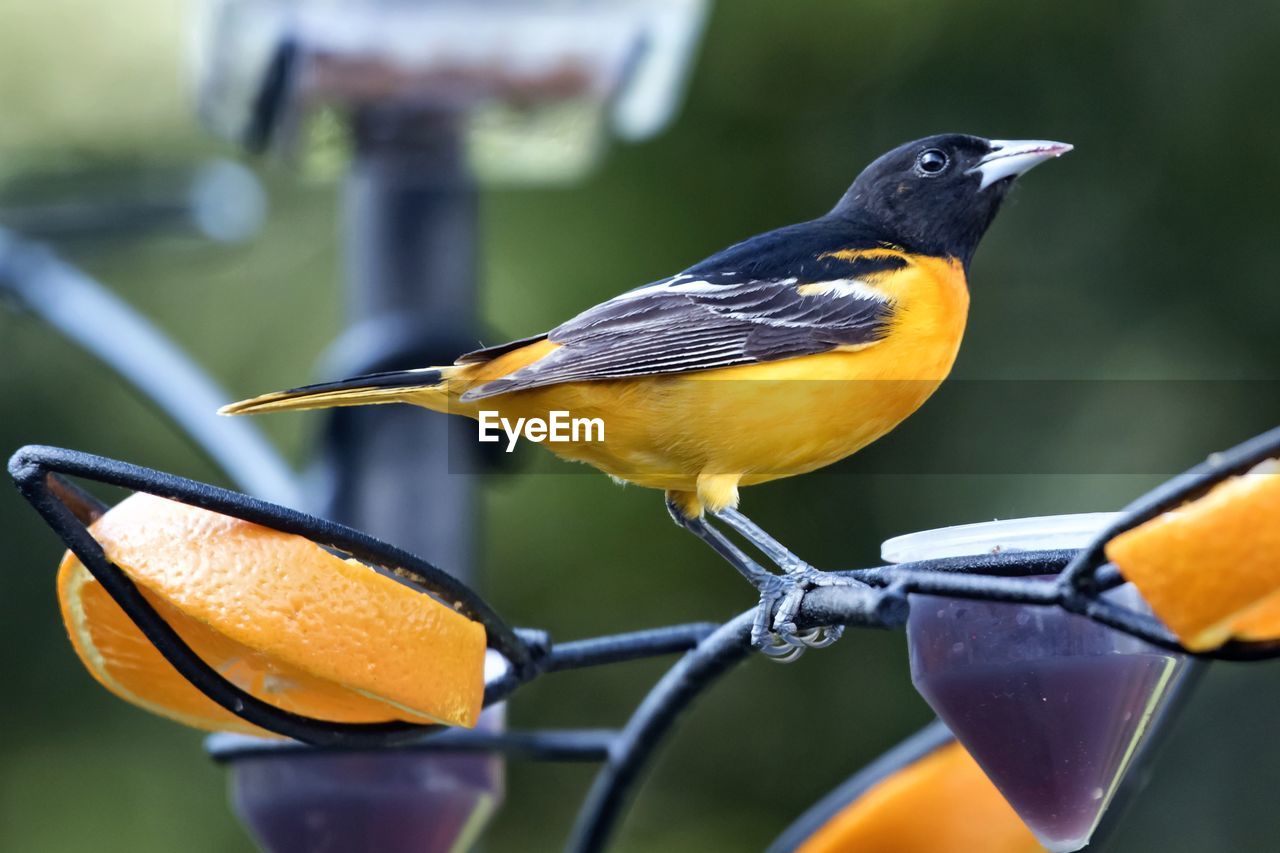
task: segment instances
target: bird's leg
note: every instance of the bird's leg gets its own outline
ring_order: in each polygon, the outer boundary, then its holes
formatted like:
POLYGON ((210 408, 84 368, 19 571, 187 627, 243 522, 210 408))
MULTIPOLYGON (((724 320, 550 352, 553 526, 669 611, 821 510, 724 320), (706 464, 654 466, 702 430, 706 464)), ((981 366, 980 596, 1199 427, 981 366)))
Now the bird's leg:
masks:
POLYGON ((721 532, 713 527, 701 516, 691 517, 686 515, 682 508, 668 498, 667 505, 668 512, 676 523, 693 534, 706 543, 745 577, 750 582, 758 588, 775 576, 763 568, 732 542, 721 532))
POLYGON ((812 567, 797 556, 759 526, 735 508, 729 507, 713 514, 746 539, 780 568, 784 572, 788 574, 812 567))
MULTIPOLYGON (((784 574, 779 596, 769 603, 777 605, 771 628, 783 641, 803 647, 821 648, 833 644, 843 633, 843 626, 828 626, 811 629, 803 633, 798 633, 795 623, 805 592, 812 588, 843 583, 847 580, 819 570, 802 560, 759 526, 735 508, 726 508, 713 514, 747 540, 779 567, 784 574)), ((762 599, 766 595, 762 588, 762 599)))
POLYGON ((783 662, 789 662, 799 657, 807 646, 803 643, 796 643, 774 632, 771 627, 777 603, 782 599, 787 586, 786 581, 789 576, 779 576, 764 569, 718 530, 711 525, 701 516, 690 517, 677 503, 668 498, 667 509, 672 518, 678 525, 692 533, 707 544, 743 575, 760 593, 761 601, 753 623, 751 636, 753 645, 770 658, 783 662))
POLYGON ((728 519, 721 519, 758 548, 784 571, 781 575, 767 571, 702 516, 691 516, 675 501, 669 498, 666 507, 675 522, 706 543, 744 576, 760 593, 760 602, 752 630, 752 644, 770 657, 781 662, 793 661, 807 648, 822 648, 836 641, 843 631, 842 625, 818 628, 801 633, 796 630, 795 620, 805 592, 812 588, 846 581, 842 578, 818 571, 801 560, 739 513, 732 511, 735 517, 748 527, 744 529, 728 519), (772 546, 767 548, 760 542, 761 537, 772 546))

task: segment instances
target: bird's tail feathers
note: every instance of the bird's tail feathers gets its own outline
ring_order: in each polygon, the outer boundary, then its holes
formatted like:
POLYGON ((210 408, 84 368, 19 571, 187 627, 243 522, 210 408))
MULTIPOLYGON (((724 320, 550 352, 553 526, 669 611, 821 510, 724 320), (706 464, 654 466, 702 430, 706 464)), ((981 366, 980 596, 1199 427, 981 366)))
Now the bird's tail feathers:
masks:
POLYGON ((401 402, 410 402, 434 409, 437 396, 440 409, 448 403, 447 379, 453 368, 424 368, 413 370, 384 372, 331 382, 316 384, 268 394, 230 404, 221 408, 218 414, 227 415, 255 414, 279 411, 290 411, 401 402))

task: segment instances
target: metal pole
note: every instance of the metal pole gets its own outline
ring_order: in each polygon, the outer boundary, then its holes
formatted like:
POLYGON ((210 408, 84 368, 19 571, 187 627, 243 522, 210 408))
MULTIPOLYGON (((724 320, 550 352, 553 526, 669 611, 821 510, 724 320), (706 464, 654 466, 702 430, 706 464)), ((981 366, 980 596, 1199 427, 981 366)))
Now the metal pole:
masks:
MULTIPOLYGON (((354 117, 355 153, 345 191, 345 229, 347 244, 347 306, 351 326, 336 348, 332 372, 348 375, 445 363, 476 342, 476 190, 465 166, 462 140, 455 116, 400 108, 367 108, 354 117)), ((337 410, 332 418, 324 455, 329 489, 326 515, 398 545, 460 577, 471 577, 475 551, 475 495, 470 471, 475 438, 468 422, 404 405, 337 410)))

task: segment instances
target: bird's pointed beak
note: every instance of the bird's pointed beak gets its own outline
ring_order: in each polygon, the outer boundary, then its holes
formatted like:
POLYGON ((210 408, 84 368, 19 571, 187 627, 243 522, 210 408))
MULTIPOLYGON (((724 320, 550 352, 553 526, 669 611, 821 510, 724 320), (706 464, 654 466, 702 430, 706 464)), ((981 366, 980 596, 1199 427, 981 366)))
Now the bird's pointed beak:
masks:
POLYGON ((1043 140, 990 140, 991 152, 984 156, 968 173, 978 172, 981 177, 980 191, 1002 179, 1019 176, 1046 160, 1056 158, 1072 150, 1073 146, 1066 143, 1043 140))

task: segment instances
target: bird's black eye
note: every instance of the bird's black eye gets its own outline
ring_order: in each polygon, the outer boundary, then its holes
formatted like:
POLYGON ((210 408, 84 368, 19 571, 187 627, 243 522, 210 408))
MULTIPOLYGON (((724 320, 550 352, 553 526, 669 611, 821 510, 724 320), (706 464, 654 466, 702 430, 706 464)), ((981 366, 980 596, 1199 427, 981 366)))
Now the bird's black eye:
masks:
POLYGON ((915 169, 918 173, 924 176, 935 176, 943 172, 949 164, 949 159, 946 153, 938 149, 927 149, 919 154, 916 160, 915 169))

